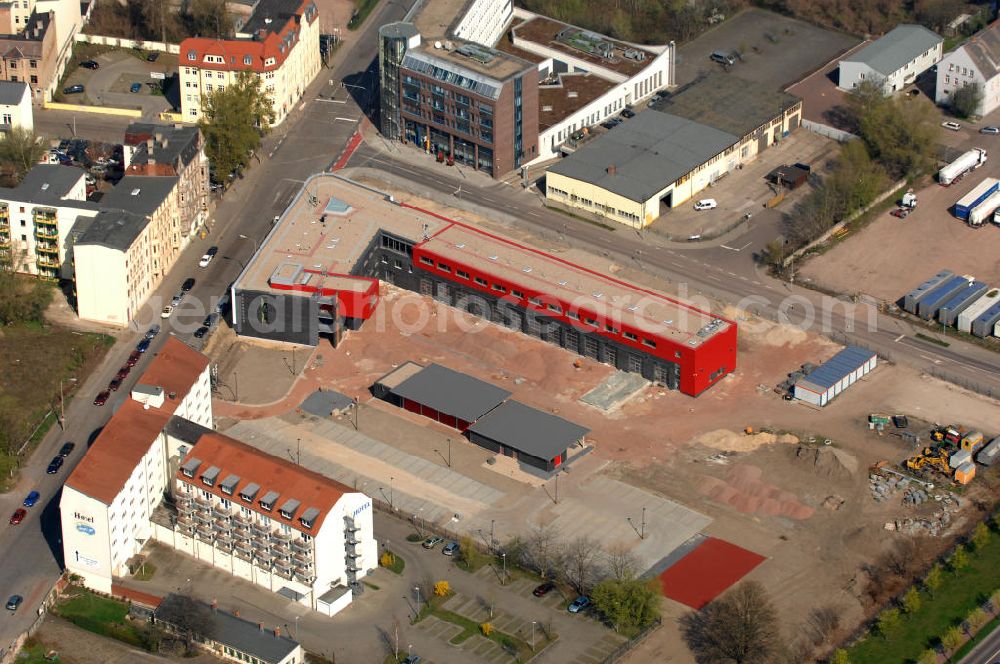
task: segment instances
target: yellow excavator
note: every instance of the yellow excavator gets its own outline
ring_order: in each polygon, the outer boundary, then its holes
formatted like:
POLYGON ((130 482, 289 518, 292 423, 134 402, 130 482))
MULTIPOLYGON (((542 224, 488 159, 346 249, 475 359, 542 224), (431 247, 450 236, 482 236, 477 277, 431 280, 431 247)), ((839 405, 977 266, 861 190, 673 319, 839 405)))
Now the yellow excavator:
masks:
POLYGON ((910 458, 906 462, 906 467, 911 470, 918 471, 930 468, 936 469, 947 475, 951 476, 951 470, 949 464, 949 454, 947 450, 943 448, 936 448, 926 447, 922 453, 910 458))

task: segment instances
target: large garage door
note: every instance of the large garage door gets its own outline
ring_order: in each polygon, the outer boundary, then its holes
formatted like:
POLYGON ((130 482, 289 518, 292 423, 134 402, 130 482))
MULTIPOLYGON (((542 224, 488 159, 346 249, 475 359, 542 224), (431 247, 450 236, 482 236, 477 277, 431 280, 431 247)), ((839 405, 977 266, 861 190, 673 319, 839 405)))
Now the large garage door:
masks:
POLYGON ((423 277, 420 279, 419 290, 420 294, 428 296, 432 295, 433 291, 433 286, 432 282, 429 278, 423 277))
POLYGON ((628 356, 628 361, 629 365, 628 370, 634 373, 641 373, 642 369, 642 359, 640 356, 630 353, 628 356))
POLYGON ((538 317, 530 314, 527 318, 527 334, 537 337, 541 337, 542 333, 542 328, 541 323, 538 317))
POLYGON ((578 330, 570 328, 566 330, 565 341, 565 348, 574 352, 580 353, 580 338, 578 330))
POLYGON ((617 367, 617 349, 612 346, 605 346, 605 356, 603 361, 608 364, 617 367))
POLYGON ((589 336, 584 339, 584 355, 593 359, 598 359, 599 355, 599 342, 594 338, 589 336))
POLYGON ((434 297, 435 300, 442 302, 446 304, 451 304, 451 290, 449 284, 440 281, 436 286, 436 293, 434 297))
POLYGON ((505 316, 504 325, 513 330, 520 332, 522 329, 522 318, 520 312, 511 307, 507 307, 504 311, 505 316))

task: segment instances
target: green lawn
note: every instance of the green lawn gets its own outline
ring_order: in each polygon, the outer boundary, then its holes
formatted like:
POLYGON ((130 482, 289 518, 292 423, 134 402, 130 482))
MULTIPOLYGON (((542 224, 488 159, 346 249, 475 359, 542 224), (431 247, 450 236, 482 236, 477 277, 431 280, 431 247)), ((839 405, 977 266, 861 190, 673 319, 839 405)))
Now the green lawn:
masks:
MULTIPOLYGON (((45 655, 47 651, 46 647, 40 644, 36 643, 33 639, 29 639, 20 652, 16 660, 18 664, 49 664, 50 660, 45 660, 45 655)), ((62 660, 56 659, 57 662, 62 660)))
POLYGON ((924 592, 922 609, 911 615, 904 615, 900 624, 888 638, 875 634, 871 634, 847 650, 851 664, 901 664, 915 661, 923 651, 933 646, 949 627, 960 624, 970 611, 984 602, 992 591, 1000 587, 1000 537, 994 532, 988 544, 981 551, 970 555, 971 562, 969 567, 957 573, 946 572, 942 576, 943 582, 932 598, 924 592))
POLYGON ((385 568, 398 575, 402 574, 405 567, 405 560, 399 555, 394 552, 383 552, 388 553, 392 556, 392 563, 385 568))
POLYGON ((116 639, 140 648, 148 648, 149 642, 146 634, 132 623, 126 621, 128 606, 123 602, 99 596, 83 588, 74 586, 67 594, 67 598, 55 605, 56 614, 82 628, 100 635, 116 639))
MULTIPOLYGON (((23 454, 29 455, 33 447, 52 426, 57 426, 61 390, 63 399, 67 406, 77 388, 97 365, 114 342, 114 338, 106 335, 77 332, 56 326, 32 324, 17 324, 3 327, 0 331, 0 449, 18 449, 26 441, 31 441, 23 454)), ((5 491, 16 483, 16 470, 22 461, 14 456, 0 454, 0 491, 5 491)), ((82 395, 92 399, 94 395, 82 395)))
POLYGON ((156 571, 156 567, 152 564, 148 562, 144 562, 133 576, 134 579, 140 581, 147 581, 152 578, 156 571))

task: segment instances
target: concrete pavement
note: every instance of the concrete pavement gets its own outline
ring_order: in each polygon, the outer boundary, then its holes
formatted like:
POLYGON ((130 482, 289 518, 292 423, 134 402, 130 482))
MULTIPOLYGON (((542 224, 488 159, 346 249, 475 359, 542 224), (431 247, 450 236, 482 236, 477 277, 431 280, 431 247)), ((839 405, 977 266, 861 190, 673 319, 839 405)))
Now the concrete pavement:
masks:
POLYGON ((996 628, 989 634, 961 660, 958 664, 995 664, 1000 661, 1000 628, 996 628))

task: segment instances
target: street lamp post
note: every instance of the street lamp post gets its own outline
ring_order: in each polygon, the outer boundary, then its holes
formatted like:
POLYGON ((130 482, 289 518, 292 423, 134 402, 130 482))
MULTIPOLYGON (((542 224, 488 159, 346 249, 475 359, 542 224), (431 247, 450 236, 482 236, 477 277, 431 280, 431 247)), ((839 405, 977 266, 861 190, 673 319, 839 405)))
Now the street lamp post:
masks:
POLYGON ((501 556, 503 565, 502 581, 502 585, 506 585, 506 579, 507 575, 506 570, 506 552, 502 552, 501 556))
POLYGON ((534 639, 535 633, 535 629, 536 621, 531 621, 532 630, 531 633, 531 649, 533 653, 535 649, 535 643, 534 639))
POLYGON ((77 380, 74 376, 66 379, 60 379, 60 426, 63 431, 65 431, 65 423, 64 400, 64 387, 63 389, 64 380, 68 382, 76 382, 77 380))
POLYGON ((256 239, 248 236, 244 234, 239 234, 239 238, 252 241, 254 245, 254 254, 256 254, 258 250, 258 243, 256 239))
POLYGON ((415 585, 414 589, 416 594, 416 609, 417 617, 419 617, 420 611, 420 587, 415 585))

